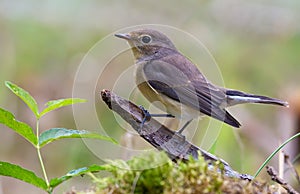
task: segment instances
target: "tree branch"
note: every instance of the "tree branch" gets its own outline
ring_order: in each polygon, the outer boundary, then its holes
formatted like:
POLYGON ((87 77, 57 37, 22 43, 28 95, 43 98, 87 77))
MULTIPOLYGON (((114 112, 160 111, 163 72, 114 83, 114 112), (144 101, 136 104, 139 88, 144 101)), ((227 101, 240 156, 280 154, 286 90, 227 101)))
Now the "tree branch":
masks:
POLYGON ((293 194, 300 194, 297 191, 292 188, 292 186, 291 186, 281 178, 278 175, 278 174, 275 169, 271 166, 266 166, 267 172, 270 175, 271 179, 281 185, 288 193, 293 194))
POLYGON ((118 96, 108 90, 101 90, 101 96, 103 100, 109 108, 119 114, 125 121, 129 123, 138 134, 153 146, 159 150, 162 150, 166 152, 170 158, 174 161, 181 159, 182 160, 187 160, 191 156, 196 159, 198 159, 198 153, 201 153, 205 160, 209 162, 211 166, 213 161, 219 161, 223 163, 224 167, 225 174, 228 176, 247 180, 251 180, 254 178, 252 176, 245 174, 241 174, 233 170, 232 169, 227 162, 201 149, 189 142, 182 136, 169 129, 157 121, 155 119, 151 118, 144 123, 142 128, 141 124, 145 115, 142 109, 138 106, 129 101, 118 96))

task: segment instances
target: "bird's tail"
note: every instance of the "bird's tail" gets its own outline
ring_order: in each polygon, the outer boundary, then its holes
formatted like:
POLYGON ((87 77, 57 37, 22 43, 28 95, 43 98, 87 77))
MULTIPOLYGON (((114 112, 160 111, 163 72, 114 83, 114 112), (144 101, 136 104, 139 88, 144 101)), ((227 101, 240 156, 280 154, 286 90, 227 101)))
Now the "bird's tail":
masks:
POLYGON ((277 99, 264 96, 256 95, 252 94, 248 94, 240 91, 234 90, 228 90, 227 89, 226 94, 228 98, 227 102, 229 106, 246 103, 256 103, 271 104, 283 106, 287 107, 289 106, 288 102, 277 99))

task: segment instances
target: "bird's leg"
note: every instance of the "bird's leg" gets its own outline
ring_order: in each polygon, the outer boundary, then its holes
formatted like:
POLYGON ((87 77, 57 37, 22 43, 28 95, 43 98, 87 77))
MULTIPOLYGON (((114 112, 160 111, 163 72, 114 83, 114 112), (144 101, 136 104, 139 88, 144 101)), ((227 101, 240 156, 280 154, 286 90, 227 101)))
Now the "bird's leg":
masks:
POLYGON ((143 126, 147 119, 148 121, 151 117, 151 115, 148 110, 147 110, 142 106, 140 104, 139 108, 143 111, 143 115, 144 115, 143 119, 141 123, 141 129, 143 126))
POLYGON ((165 117, 174 118, 176 117, 171 114, 150 114, 151 117, 165 117))
POLYGON ((182 126, 182 128, 176 132, 179 134, 182 135, 182 133, 187 126, 191 123, 192 119, 188 121, 182 126))
POLYGON ((150 114, 148 110, 147 110, 142 106, 140 104, 139 108, 143 111, 144 117, 141 123, 141 128, 143 127, 144 123, 152 117, 168 117, 172 118, 176 117, 170 114, 150 114))

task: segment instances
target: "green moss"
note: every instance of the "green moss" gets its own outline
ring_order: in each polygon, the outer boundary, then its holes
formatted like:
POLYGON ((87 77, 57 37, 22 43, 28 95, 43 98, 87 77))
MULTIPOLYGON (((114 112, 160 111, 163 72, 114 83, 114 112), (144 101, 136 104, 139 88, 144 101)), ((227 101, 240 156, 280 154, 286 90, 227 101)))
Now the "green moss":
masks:
POLYGON ((222 172, 223 166, 219 161, 214 164, 215 168, 210 168, 205 160, 201 156, 198 160, 191 158, 186 162, 180 161, 173 163, 164 152, 150 152, 139 157, 135 157, 131 160, 126 162, 121 160, 108 161, 107 169, 111 174, 111 176, 99 178, 92 176, 96 184, 96 188, 91 191, 81 192, 71 191, 72 194, 86 193, 93 194, 126 194, 130 193, 141 194, 145 193, 158 194, 177 194, 184 193, 189 194, 198 193, 271 193, 278 192, 278 187, 257 181, 248 182, 248 181, 225 176, 222 172))

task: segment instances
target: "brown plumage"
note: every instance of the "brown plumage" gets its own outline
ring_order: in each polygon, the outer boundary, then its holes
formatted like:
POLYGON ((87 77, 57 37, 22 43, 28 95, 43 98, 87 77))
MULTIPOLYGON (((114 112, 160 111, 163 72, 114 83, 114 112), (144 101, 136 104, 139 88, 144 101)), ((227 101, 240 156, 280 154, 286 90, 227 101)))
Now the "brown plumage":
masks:
POLYGON ((235 127, 240 127, 240 123, 232 116, 227 112, 225 108, 236 104, 247 103, 262 103, 279 105, 288 107, 288 103, 277 99, 245 93, 240 91, 222 88, 211 83, 205 77, 193 63, 178 51, 174 45, 168 37, 162 33, 155 30, 147 29, 140 29, 124 34, 116 34, 116 36, 127 40, 130 45, 136 60, 136 82, 140 90, 149 101, 160 101, 166 108, 168 112, 176 117, 183 118, 190 120, 197 117, 202 114, 207 115, 224 122, 235 127))

